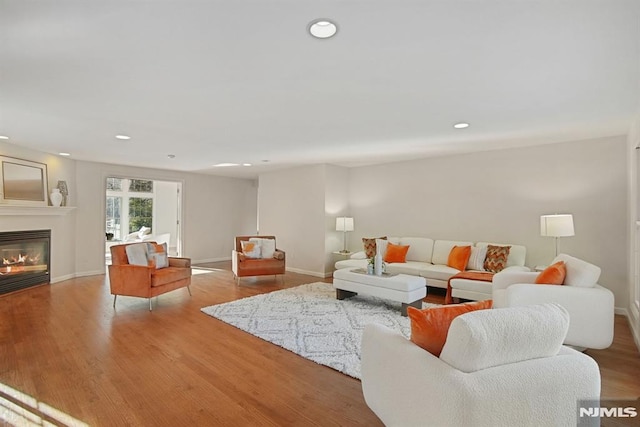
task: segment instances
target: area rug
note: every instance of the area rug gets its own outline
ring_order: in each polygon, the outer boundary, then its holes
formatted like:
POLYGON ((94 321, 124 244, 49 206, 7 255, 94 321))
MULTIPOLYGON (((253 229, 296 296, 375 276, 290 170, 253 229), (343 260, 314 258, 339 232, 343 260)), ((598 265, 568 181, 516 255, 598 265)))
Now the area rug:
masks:
MULTIPOLYGON (((329 283, 316 282, 296 287, 250 297, 230 302, 202 308, 203 312, 262 339, 282 347, 317 363, 327 366, 352 377, 360 379, 360 350, 362 334, 365 325, 369 323, 378 323, 400 332, 407 338, 410 334, 409 318, 400 316, 401 303, 364 295, 359 295, 343 300, 337 300, 333 286, 329 283)), ((426 308, 435 304, 422 303, 426 308)))

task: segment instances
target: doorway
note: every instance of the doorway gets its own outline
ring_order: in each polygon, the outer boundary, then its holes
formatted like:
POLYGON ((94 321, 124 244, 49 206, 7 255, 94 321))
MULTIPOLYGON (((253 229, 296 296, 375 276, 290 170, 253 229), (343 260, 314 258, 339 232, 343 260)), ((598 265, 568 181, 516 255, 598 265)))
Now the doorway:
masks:
POLYGON ((105 234, 106 238, 105 253, 106 264, 110 264, 110 247, 117 244, 150 241, 155 241, 159 243, 167 243, 167 249, 170 256, 180 256, 182 252, 181 225, 181 182, 119 177, 112 176, 106 178, 105 207, 105 234))

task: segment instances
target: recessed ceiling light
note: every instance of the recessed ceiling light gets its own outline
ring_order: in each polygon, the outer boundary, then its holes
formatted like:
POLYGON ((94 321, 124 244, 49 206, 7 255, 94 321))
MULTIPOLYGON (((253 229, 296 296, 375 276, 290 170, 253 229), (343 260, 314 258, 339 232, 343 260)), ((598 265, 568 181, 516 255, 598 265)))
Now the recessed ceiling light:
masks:
POLYGON ((309 24, 308 30, 311 35, 316 38, 325 39, 333 37, 337 32, 337 25, 329 20, 327 19, 316 19, 309 24))
POLYGON ((266 159, 261 161, 264 163, 268 163, 270 161, 266 159))
POLYGON ((462 129, 466 128, 470 126, 469 123, 461 122, 453 125, 454 128, 458 129, 462 129))
POLYGON ((235 163, 221 163, 213 165, 213 167, 228 167, 239 166, 239 164, 235 163))
POLYGON ((127 140, 131 139, 131 137, 127 135, 116 135, 115 138, 121 140, 127 140))
POLYGON ((250 163, 243 163, 242 166, 248 167, 253 165, 250 163))
POLYGON ((166 156, 170 159, 174 159, 176 156, 173 154, 169 154, 166 156))
POLYGON ((59 155, 62 156, 69 156, 72 154, 65 152, 60 152, 59 155))
POLYGON ((8 140, 9 138, 9 137, 4 135, 0 135, 0 139, 4 140, 8 140))

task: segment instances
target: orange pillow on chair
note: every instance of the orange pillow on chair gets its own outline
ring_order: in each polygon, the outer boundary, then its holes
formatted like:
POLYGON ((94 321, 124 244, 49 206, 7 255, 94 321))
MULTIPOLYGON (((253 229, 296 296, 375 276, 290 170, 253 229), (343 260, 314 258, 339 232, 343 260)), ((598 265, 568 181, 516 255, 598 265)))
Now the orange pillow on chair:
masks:
POLYGON ((388 263, 406 263, 406 256, 408 251, 410 247, 409 245, 404 246, 400 245, 395 245, 391 243, 388 243, 386 251, 384 258, 384 261, 388 263))
POLYGON ((486 300, 462 304, 448 305, 420 310, 411 306, 407 307, 407 313, 411 321, 411 341, 435 356, 439 357, 446 340, 450 325, 454 318, 462 314, 476 310, 484 309, 488 309, 492 307, 492 300, 486 300))
POLYGON ((448 258, 447 266, 454 268, 461 271, 465 270, 469 259, 471 254, 471 246, 454 246, 451 251, 448 258))
POLYGON ((535 284, 563 285, 566 274, 566 266, 563 260, 558 262, 548 267, 539 274, 535 280, 535 284))

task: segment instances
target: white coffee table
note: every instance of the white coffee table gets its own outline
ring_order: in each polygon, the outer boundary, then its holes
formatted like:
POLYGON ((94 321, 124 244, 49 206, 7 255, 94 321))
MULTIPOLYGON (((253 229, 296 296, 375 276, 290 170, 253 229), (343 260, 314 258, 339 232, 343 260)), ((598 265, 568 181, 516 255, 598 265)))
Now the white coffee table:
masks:
POLYGON ((407 306, 412 306, 418 308, 422 308, 422 299, 426 297, 427 291, 425 278, 416 276, 402 274, 379 276, 356 272, 361 269, 352 269, 340 269, 335 271, 333 275, 333 285, 336 290, 336 297, 340 300, 351 297, 359 293, 378 297, 402 303, 401 314, 407 316, 407 306))

